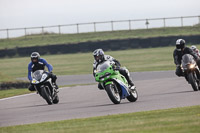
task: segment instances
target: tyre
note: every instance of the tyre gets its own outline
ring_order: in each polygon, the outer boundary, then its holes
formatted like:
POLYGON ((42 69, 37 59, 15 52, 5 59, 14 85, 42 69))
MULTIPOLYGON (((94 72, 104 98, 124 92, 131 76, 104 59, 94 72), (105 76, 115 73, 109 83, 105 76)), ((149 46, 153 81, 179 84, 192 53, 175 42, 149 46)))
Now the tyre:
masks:
POLYGON ((129 94, 130 92, 130 96, 127 97, 128 101, 133 102, 135 102, 138 98, 138 94, 136 89, 132 90, 130 88, 129 94))
POLYGON ((42 88, 41 91, 42 96, 46 101, 50 106, 53 102, 51 95, 51 92, 48 86, 46 86, 42 88))
POLYGON ((194 72, 193 74, 192 72, 188 74, 188 78, 189 82, 191 85, 194 91, 198 91, 199 86, 197 81, 195 77, 194 76, 194 72))
POLYGON ((106 91, 111 101, 115 104, 119 104, 121 101, 120 95, 118 90, 116 86, 117 85, 111 84, 110 84, 106 86, 106 91))
POLYGON ((56 93, 55 99, 54 97, 53 103, 56 104, 59 102, 59 98, 57 94, 56 93))

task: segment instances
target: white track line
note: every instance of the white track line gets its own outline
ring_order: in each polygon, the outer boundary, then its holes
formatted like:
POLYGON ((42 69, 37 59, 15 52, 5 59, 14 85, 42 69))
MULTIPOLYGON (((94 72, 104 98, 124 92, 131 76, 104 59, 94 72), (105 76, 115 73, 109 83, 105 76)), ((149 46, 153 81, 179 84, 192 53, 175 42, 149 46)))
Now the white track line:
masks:
POLYGON ((31 93, 29 94, 25 94, 11 97, 5 98, 0 99, 0 101, 2 101, 16 98, 27 96, 32 95, 37 93, 31 93))
MULTIPOLYGON (((8 97, 9 98, 4 98, 0 99, 0 101, 3 101, 16 98, 23 97, 36 94, 36 92, 35 92, 28 94, 24 94, 16 96, 8 97)), ((62 90, 63 88, 59 88, 59 90, 62 90)), ((64 87, 64 88, 68 88, 69 87, 64 87)))

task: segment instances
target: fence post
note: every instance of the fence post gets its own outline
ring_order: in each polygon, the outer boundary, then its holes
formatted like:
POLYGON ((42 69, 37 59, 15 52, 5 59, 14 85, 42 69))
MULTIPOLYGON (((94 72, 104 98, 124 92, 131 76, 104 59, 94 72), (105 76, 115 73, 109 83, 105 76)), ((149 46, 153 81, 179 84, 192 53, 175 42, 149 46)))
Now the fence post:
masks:
POLYGON ((163 19, 164 25, 164 29, 166 26, 166 22, 164 17, 163 19))
POLYGON ((96 32, 96 23, 94 21, 94 32, 96 32))
POLYGON ((79 33, 79 24, 77 24, 77 33, 79 33))
POLYGON ((7 29, 7 39, 9 39, 9 29, 7 29))
POLYGON ((26 28, 24 28, 25 35, 25 39, 27 35, 26 28))
POLYGON ((61 27, 62 26, 58 25, 59 35, 61 34, 61 27))
POLYGON ((200 16, 198 16, 199 18, 199 25, 200 23, 200 16))
POLYGON ((181 17, 181 27, 183 27, 183 17, 181 17))
POLYGON ((131 20, 129 20, 129 30, 131 30, 131 20))
POLYGON ((146 25, 147 30, 148 29, 148 25, 149 25, 148 19, 146 19, 146 24, 145 22, 146 25))
POLYGON ((44 27, 42 27, 42 37, 44 34, 44 27))
POLYGON ((111 21, 111 26, 113 32, 114 30, 113 21, 111 21))

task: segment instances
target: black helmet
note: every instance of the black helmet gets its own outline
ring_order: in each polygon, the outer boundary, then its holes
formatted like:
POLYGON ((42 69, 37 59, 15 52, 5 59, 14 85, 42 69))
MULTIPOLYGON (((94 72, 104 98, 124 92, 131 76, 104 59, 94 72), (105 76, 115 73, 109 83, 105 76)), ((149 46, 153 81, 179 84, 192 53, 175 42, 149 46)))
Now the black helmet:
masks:
POLYGON ((178 39, 176 42, 176 48, 179 52, 180 51, 185 47, 185 40, 181 39, 178 39))
POLYGON ((33 52, 31 55, 31 61, 34 63, 38 63, 38 62, 40 58, 40 54, 37 52, 33 52))
POLYGON ((96 49, 93 53, 94 59, 99 63, 103 62, 104 60, 104 51, 101 49, 96 49))

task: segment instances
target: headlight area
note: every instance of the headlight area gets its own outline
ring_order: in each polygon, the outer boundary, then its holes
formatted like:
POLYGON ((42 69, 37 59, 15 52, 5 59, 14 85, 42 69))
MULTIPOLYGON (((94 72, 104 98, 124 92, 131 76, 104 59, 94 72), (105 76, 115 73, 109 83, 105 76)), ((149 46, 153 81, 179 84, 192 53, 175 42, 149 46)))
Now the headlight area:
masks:
POLYGON ((105 73, 104 75, 100 76, 99 80, 100 78, 100 80, 104 80, 104 78, 109 78, 111 74, 112 73, 105 73))
POLYGON ((189 67, 191 69, 193 69, 195 66, 195 64, 190 64, 189 67))
POLYGON ((42 82, 49 76, 46 74, 47 73, 43 74, 41 79, 40 82, 42 82))

